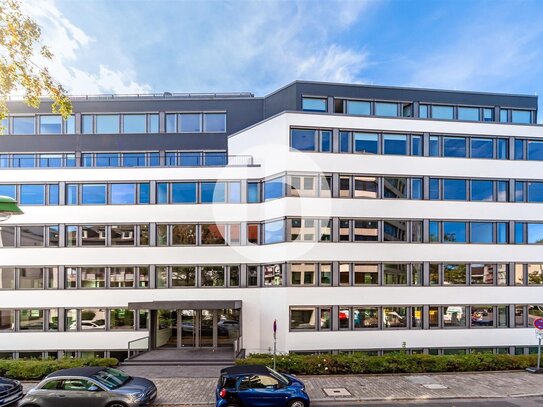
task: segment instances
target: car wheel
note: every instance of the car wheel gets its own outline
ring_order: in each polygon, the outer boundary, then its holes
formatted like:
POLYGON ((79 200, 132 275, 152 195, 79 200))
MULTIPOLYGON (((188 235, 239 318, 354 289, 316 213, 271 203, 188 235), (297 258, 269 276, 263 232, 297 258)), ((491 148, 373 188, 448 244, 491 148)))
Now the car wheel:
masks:
POLYGON ((297 399, 289 402, 288 407, 305 407, 305 402, 301 400, 297 399))
POLYGON ((107 405, 106 407, 127 407, 127 405, 125 403, 116 401, 117 402, 113 402, 107 405))

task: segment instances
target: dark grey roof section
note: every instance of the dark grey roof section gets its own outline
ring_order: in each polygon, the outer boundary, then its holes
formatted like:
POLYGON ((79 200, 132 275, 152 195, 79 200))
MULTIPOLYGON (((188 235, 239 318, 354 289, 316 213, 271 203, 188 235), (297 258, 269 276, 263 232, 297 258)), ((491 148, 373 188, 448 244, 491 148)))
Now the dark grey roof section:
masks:
POLYGON ((132 302, 128 303, 128 308, 138 310, 142 309, 147 310, 154 310, 163 309, 167 310, 184 309, 198 310, 207 309, 241 309, 242 304, 242 300, 174 300, 170 301, 162 301, 140 302, 132 302))

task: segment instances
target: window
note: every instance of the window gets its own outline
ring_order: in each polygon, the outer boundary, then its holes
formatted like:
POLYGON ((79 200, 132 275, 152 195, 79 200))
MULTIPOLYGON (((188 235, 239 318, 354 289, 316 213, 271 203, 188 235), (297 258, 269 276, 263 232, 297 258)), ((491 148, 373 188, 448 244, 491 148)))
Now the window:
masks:
POLYGON ((353 180, 354 180, 354 185, 353 198, 377 198, 378 185, 378 181, 376 177, 367 177, 355 176, 353 180))
POLYGON ((349 241, 351 240, 350 231, 350 221, 346 219, 340 219, 339 222, 339 240, 342 241, 349 241))
POLYGON ((177 131, 177 115, 175 114, 166 114, 166 132, 169 133, 176 133, 177 131))
POLYGON ((407 307, 383 307, 383 329, 392 328, 407 328, 407 307))
POLYGON ((260 184, 257 182, 248 182, 247 185, 247 202, 250 203, 256 203, 260 202, 260 184))
POLYGON ((158 133, 159 131, 159 115, 157 114, 151 114, 148 116, 149 122, 149 127, 148 131, 151 133, 158 133))
POLYGON ((222 224, 201 224, 201 243, 204 245, 222 245, 226 244, 226 225, 222 224))
POLYGON ((315 263, 293 263, 291 266, 291 285, 315 285, 316 279, 316 267, 315 263))
POLYGON ((290 220, 291 224, 290 231, 290 241, 315 241, 316 234, 315 233, 316 220, 312 219, 307 219, 295 218, 290 220))
POLYGON ((332 265, 330 264, 320 264, 320 285, 323 286, 331 285, 332 281, 332 265))
POLYGON ((345 263, 339 265, 339 284, 342 285, 350 285, 351 283, 351 265, 347 263, 345 263))
POLYGON ((135 267, 111 267, 109 275, 109 287, 114 288, 135 288, 135 267))
POLYGON ((469 141, 471 141, 471 155, 470 153, 471 158, 486 158, 490 159, 493 158, 493 140, 488 138, 479 139, 473 138, 469 141))
POLYGON ((422 137, 413 135, 412 137, 411 135, 411 155, 414 156, 423 156, 423 144, 422 137))
POLYGON ((379 285, 379 266, 376 264, 354 264, 354 285, 379 285))
POLYGON ((90 134, 94 132, 93 120, 94 116, 92 115, 82 115, 82 133, 85 134, 90 134))
POLYGON ((383 284, 388 285, 407 285, 407 264, 393 264, 387 263, 389 264, 383 264, 383 284))
POLYGON ((526 124, 530 124, 531 122, 531 113, 530 111, 520 110, 512 110, 511 115, 511 122, 513 123, 526 124))
POLYGON ((341 132, 339 133, 340 141, 339 149, 341 153, 346 153, 350 152, 350 133, 348 132, 341 132))
POLYGON ((135 184, 111 184, 110 188, 111 188, 110 204, 136 204, 136 191, 135 184))
POLYGON ((471 327, 492 327, 494 324, 494 306, 471 306, 471 327))
POLYGON ((16 116, 12 117, 13 129, 13 134, 18 135, 35 135, 35 130, 34 117, 26 117, 16 116))
POLYGON ((19 239, 21 247, 40 246, 44 247, 45 243, 44 226, 20 226, 19 230, 20 234, 19 239))
POLYGON ((226 114, 222 113, 204 113, 204 132, 226 132, 226 114))
POLYGON ((420 178, 412 178, 411 181, 411 199, 415 200, 419 200, 423 198, 423 186, 422 179, 420 178))
POLYGON ((436 136, 430 136, 429 143, 429 156, 432 157, 439 157, 440 155, 440 142, 439 144, 440 138, 436 136))
POLYGON ((543 264, 529 264, 527 265, 528 273, 528 285, 542 285, 543 283, 543 264))
POLYGON ((443 328, 464 327, 466 326, 466 306, 443 306, 443 328))
POLYGON ((423 240, 423 222, 421 221, 417 221, 413 220, 412 222, 411 220, 411 242, 416 243, 421 243, 423 240))
POLYGON ((439 222, 434 221, 430 221, 429 224, 429 241, 432 242, 439 242, 440 240, 439 227, 439 222))
POLYGON ((136 242, 135 225, 112 225, 111 228, 111 246, 134 246, 136 242))
POLYGON ((356 219, 354 222, 354 241, 378 241, 378 221, 374 220, 362 220, 356 219))
POLYGON ((432 118, 435 119, 453 120, 454 118, 454 110, 452 106, 446 106, 432 105, 432 118))
POLYGON ((483 114, 482 119, 483 121, 488 122, 494 121, 494 109, 492 108, 483 108, 483 114))
POLYGON ((379 116, 396 117, 398 116, 398 104, 394 103, 380 102, 376 102, 375 105, 375 115, 379 116))
POLYGON ((496 141, 497 141, 497 159, 504 160, 510 159, 509 158, 509 140, 507 139, 498 138, 496 141))
POLYGON ((370 115, 370 106, 371 106, 370 102, 362 101, 347 100, 346 103, 347 110, 347 114, 354 115, 370 115))
POLYGON ((316 151, 316 140, 317 130, 303 129, 291 129, 291 148, 302 151, 316 151))
POLYGON ((493 192, 493 181, 473 180, 471 182, 471 201, 494 201, 493 192))
POLYGON ((384 220, 383 223, 383 241, 400 241, 407 242, 407 221, 399 220, 384 220))
POLYGON ((529 223, 527 224, 528 236, 528 243, 531 244, 539 244, 543 243, 543 224, 537 223, 529 223))
POLYGON ((524 202, 525 198, 525 182, 521 181, 515 181, 515 202, 524 202))
POLYGON ((443 241, 446 242, 462 243, 466 243, 466 222, 443 222, 443 241))
POLYGON ((508 233, 509 227, 508 223, 504 222, 498 222, 497 225, 497 243, 502 244, 506 244, 509 242, 508 233))
POLYGON ((351 329, 351 309, 349 308, 344 308, 340 307, 339 310, 338 315, 339 325, 339 329, 351 329))
POLYGON ((479 108, 469 107, 459 107, 458 110, 458 120, 471 121, 478 121, 479 119, 479 108))
POLYGON ((365 328, 378 329, 379 325, 379 313, 377 307, 368 307, 358 308, 358 307, 353 309, 353 323, 355 329, 363 329, 365 328))
POLYGON ((317 179, 312 176, 289 176, 290 186, 289 196, 306 197, 315 197, 317 194, 317 179))
POLYGON ((291 308, 290 313, 290 329, 293 330, 312 329, 314 330, 316 326, 316 310, 313 306, 312 308, 306 307, 308 308, 291 308))
POLYGON ((332 150, 332 131, 326 130, 321 130, 320 133, 320 151, 323 152, 331 152, 332 150))
POLYGON ((134 311, 126 309, 110 309, 110 330, 133 330, 135 325, 134 324, 134 311))
POLYGON ((21 185, 20 190, 20 205, 45 205, 45 185, 21 185))
POLYGON ((119 115, 96 115, 96 133, 105 134, 114 134, 119 133, 119 124, 120 120, 119 115))
POLYGON ((264 244, 269 244, 281 242, 285 241, 285 224, 284 220, 277 220, 279 221, 268 222, 264 223, 264 244))
POLYGON ((146 133, 146 114, 130 114, 128 115, 123 115, 123 133, 146 133))
POLYGON ((429 106, 424 104, 420 104, 419 107, 419 117, 422 118, 427 118, 429 117, 428 110, 429 110, 428 108, 429 106))
POLYGON ((92 226, 81 226, 81 246, 106 246, 106 225, 94 225, 92 226))
POLYGON ((471 232, 471 243, 494 243, 493 232, 493 224, 488 222, 473 222, 470 224, 471 232))
POLYGON ((386 155, 407 155, 407 146, 408 148, 407 139, 407 135, 394 135, 384 134, 383 137, 383 149, 384 149, 383 153, 386 155))
MULTIPOLYGON (((197 203, 196 193, 197 189, 197 184, 194 182, 190 183, 171 183, 172 195, 171 203, 197 203)), ((159 193, 159 203, 167 203, 163 196, 159 193), (164 200, 164 202, 160 202, 160 201, 164 200)), ((206 194, 206 198, 212 198, 212 192, 210 196, 206 194)))
POLYGON ((198 133, 202 131, 201 114, 195 113, 185 113, 183 114, 179 114, 178 118, 179 120, 179 128, 180 132, 185 133, 198 133))
POLYGON ((384 189, 383 193, 385 198, 407 198, 407 178, 383 178, 383 187, 384 189))
POLYGON ((528 202, 536 202, 540 203, 543 202, 543 182, 527 182, 528 202))
POLYGON ((264 193, 264 199, 265 201, 284 197, 285 193, 285 189, 284 187, 285 181, 284 177, 281 177, 268 180, 263 183, 264 193))
POLYGON ((81 279, 81 288, 93 288, 91 289, 100 288, 106 288, 105 282, 106 282, 105 276, 106 272, 104 267, 81 267, 80 271, 81 279))
POLYGON ((87 205, 106 204, 106 184, 82 184, 82 204, 87 205))
POLYGON ((0 290, 5 289, 15 289, 15 268, 5 267, 1 267, 0 270, 0 290))
POLYGON ((22 331, 43 331, 44 327, 44 310, 34 309, 21 309, 19 312, 19 329, 22 331))
POLYGON ((354 152, 357 153, 378 154, 378 138, 379 138, 378 134, 356 133, 353 134, 354 142, 354 152))
POLYGON ((461 200, 465 201, 467 197, 466 196, 466 181, 458 179, 443 179, 443 200, 461 200))
POLYGON ((259 240, 260 232, 260 225, 257 223, 249 223, 247 226, 247 240, 249 244, 260 244, 260 238, 259 240))
POLYGON ((514 159, 517 160, 524 160, 525 157, 524 152, 525 140, 521 139, 515 139, 514 142, 514 159))
POLYGON ((326 112, 327 110, 327 99, 325 98, 314 98, 302 97, 302 109, 303 111, 326 112))
POLYGON ((201 278, 200 282, 203 287, 209 286, 214 287, 223 287, 225 284, 225 270, 224 266, 201 266, 201 278))
POLYGON ((202 182, 201 185, 201 203, 222 203, 226 202, 226 182, 202 182))
POLYGON ((538 141, 528 140, 527 142, 528 156, 528 160, 543 160, 543 142, 538 141))
MULTIPOLYGON (((172 226, 172 245, 196 245, 196 225, 192 224, 177 224, 172 226)), ((209 231, 208 227, 205 231, 209 231)), ((208 237, 206 234, 206 240, 208 237)))
POLYGON ((40 134, 62 134, 62 116, 39 116, 40 124, 40 134))
POLYGON ((19 268, 19 289, 44 289, 44 270, 41 268, 19 268))
POLYGON ((467 278, 466 271, 466 264, 445 264, 443 272, 443 285, 466 285, 467 278))
POLYGON ((444 151, 443 153, 444 157, 466 157, 466 139, 462 137, 443 137, 443 147, 444 151))
POLYGON ((254 266, 248 265, 247 268, 247 286, 250 287, 257 287, 258 285, 258 266, 254 266))
POLYGON ((8 330, 13 331, 15 328, 15 312, 14 310, 4 309, 0 309, 0 331, 4 331, 8 330))
POLYGON ((263 276, 264 286, 283 286, 283 280, 282 267, 278 263, 273 265, 267 265, 263 266, 263 276))

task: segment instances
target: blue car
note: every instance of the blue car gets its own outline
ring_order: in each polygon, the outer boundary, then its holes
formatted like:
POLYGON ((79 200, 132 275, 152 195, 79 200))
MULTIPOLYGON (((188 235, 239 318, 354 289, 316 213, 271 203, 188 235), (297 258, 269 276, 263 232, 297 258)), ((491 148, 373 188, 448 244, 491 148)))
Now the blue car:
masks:
POLYGON ((279 373, 263 365, 249 365, 245 366, 234 366, 222 369, 216 390, 216 407, 310 407, 310 398, 305 391, 305 386, 300 380, 290 375, 279 373))

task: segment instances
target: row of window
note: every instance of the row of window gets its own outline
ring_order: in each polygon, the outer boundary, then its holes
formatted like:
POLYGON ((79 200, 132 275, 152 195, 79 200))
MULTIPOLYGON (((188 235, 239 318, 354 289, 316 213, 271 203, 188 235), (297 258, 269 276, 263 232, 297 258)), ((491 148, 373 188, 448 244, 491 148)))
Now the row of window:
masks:
POLYGON ((498 263, 421 263, 329 262, 323 263, 305 262, 301 263, 259 265, 136 265, 118 266, 6 267, 0 268, 0 289, 83 289, 144 288, 210 287, 314 286, 496 286, 543 286, 543 264, 539 263, 498 263))
POLYGON ((310 112, 330 112, 342 114, 367 116, 371 115, 387 117, 412 117, 448 120, 474 121, 510 123, 526 124, 535 123, 535 112, 530 110, 500 108, 496 119, 494 107, 487 107, 465 106, 438 104, 428 104, 420 103, 416 112, 414 102, 389 102, 334 98, 332 107, 328 107, 328 98, 315 96, 303 96, 302 101, 302 110, 310 112))
POLYGON ((115 358, 121 361, 125 360, 128 356, 128 352, 124 350, 60 350, 58 351, 0 351, 0 360, 23 359, 33 359, 37 360, 54 359, 59 359, 94 358, 115 358))
POLYGON ((409 306, 342 306, 336 307, 326 306, 290 307, 290 331, 302 331, 359 330, 404 329, 495 328, 520 328, 533 326, 533 321, 543 315, 543 305, 457 305, 425 306, 421 305, 409 306), (510 311, 514 311, 514 318, 512 318, 510 311))
POLYGON ((291 128, 290 133, 290 147, 298 151, 351 153, 440 157, 475 158, 479 159, 520 160, 543 160, 543 141, 533 139, 513 138, 513 154, 510 154, 510 138, 503 138, 476 136, 416 135, 378 133, 374 132, 339 131, 337 143, 335 142, 333 130, 328 129, 291 128))
POLYGON ((74 309, 0 309, 0 331, 20 332, 33 331, 69 331, 106 330, 116 331, 121 330, 147 330, 149 326, 148 321, 150 313, 146 310, 135 311, 123 308, 110 309, 100 308, 74 309))
MULTIPOLYGON (((543 202, 543 182, 537 181, 407 177, 374 176, 335 174, 326 176, 306 175, 284 175, 263 181, 248 181, 246 185, 246 203, 257 203, 287 196, 296 197, 395 199, 515 202, 528 202, 539 203, 543 202)), ((156 182, 156 199, 151 203, 150 190, 151 183, 69 183, 65 185, 64 200, 66 205, 144 204, 155 203, 161 204, 230 203, 242 203, 242 181, 185 181, 183 182, 156 182)), ((12 197, 22 205, 59 205, 59 184, 0 184, 0 195, 12 197)))
POLYGON ((382 356, 394 353, 407 354, 447 355, 485 354, 507 354, 522 355, 537 354, 538 350, 537 346, 531 347, 518 346, 504 347, 493 347, 454 348, 411 348, 389 349, 375 349, 371 350, 365 349, 348 349, 321 350, 317 351, 311 350, 298 350, 288 352, 294 354, 362 354, 368 356, 382 356))
POLYGON ((75 153, 31 154, 0 154, 0 168, 41 168, 106 167, 151 167, 168 166, 183 167, 206 166, 224 166, 228 164, 228 156, 226 152, 204 151, 189 151, 185 152, 179 151, 167 151, 162 158, 158 152, 104 153, 82 153, 81 158, 77 158, 75 153))
MULTIPOLYGON (((1 124, 5 130, 5 134, 18 135, 33 135, 37 134, 46 135, 82 133, 87 134, 112 134, 125 133, 129 134, 148 133, 159 133, 159 121, 160 117, 158 113, 142 114, 88 114, 82 113, 80 129, 76 129, 75 115, 70 116, 66 121, 59 115, 12 116, 3 120, 1 124)), ((189 113, 166 113, 164 129, 168 133, 226 133, 226 113, 206 112, 191 112, 189 113)))

